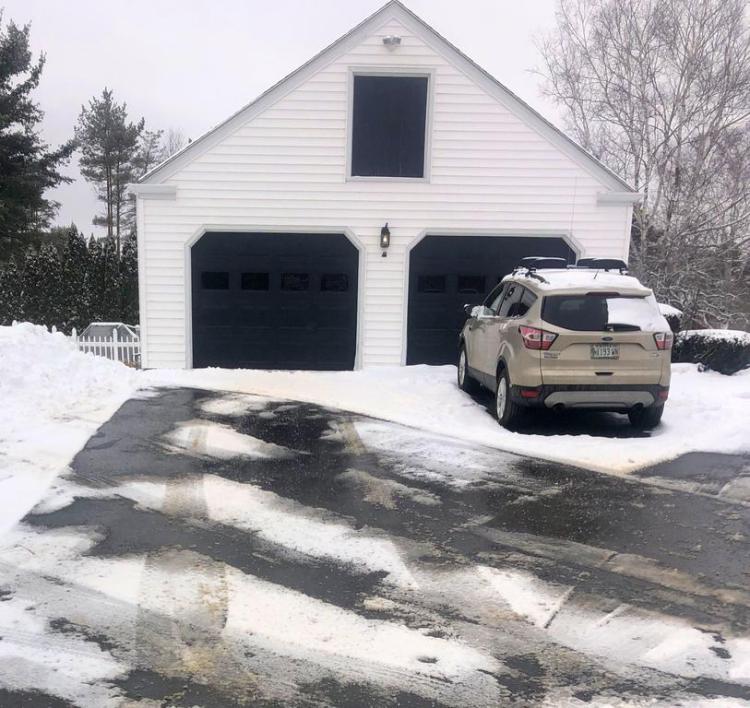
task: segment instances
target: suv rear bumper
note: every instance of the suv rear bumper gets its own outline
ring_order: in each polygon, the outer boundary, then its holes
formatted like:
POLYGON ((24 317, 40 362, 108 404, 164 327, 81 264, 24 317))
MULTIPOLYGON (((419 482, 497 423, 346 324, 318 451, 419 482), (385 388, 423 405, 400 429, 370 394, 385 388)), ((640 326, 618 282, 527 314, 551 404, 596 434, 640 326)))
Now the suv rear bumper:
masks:
POLYGON ((669 388, 656 384, 614 384, 612 385, 544 385, 537 387, 512 386, 511 395, 512 400, 519 405, 528 407, 567 408, 582 408, 615 411, 626 411, 636 406, 647 407, 664 404, 668 396, 669 388))

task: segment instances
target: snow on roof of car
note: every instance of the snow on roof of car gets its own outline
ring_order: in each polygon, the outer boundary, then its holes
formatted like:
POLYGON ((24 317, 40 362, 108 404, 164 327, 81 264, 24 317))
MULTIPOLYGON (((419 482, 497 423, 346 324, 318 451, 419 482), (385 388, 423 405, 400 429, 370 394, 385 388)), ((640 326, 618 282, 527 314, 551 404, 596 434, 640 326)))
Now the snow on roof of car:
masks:
POLYGON ((626 291, 633 294, 646 295, 651 294, 651 290, 642 284, 635 277, 618 273, 620 272, 589 269, 572 269, 544 269, 530 273, 526 271, 517 271, 506 277, 515 279, 527 280, 536 290, 554 290, 563 289, 593 291, 626 291))

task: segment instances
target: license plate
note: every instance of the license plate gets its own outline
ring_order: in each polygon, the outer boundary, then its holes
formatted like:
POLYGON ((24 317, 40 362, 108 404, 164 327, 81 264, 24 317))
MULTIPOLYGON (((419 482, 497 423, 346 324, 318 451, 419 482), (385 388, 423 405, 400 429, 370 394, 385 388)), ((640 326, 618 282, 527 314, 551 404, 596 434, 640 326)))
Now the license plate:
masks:
POLYGON ((619 359, 619 344, 591 344, 591 359, 619 359))

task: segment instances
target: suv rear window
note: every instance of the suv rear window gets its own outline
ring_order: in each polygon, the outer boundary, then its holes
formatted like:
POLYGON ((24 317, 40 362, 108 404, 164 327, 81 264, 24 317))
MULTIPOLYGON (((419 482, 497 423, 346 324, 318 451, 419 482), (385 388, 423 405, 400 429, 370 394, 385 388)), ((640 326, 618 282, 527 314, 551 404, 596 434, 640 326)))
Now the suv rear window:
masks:
POLYGON ((551 324, 567 329, 578 331, 626 331, 649 330, 659 331, 664 328, 654 297, 625 296, 614 293, 589 293, 570 295, 551 295, 544 298, 542 309, 542 319, 551 324))

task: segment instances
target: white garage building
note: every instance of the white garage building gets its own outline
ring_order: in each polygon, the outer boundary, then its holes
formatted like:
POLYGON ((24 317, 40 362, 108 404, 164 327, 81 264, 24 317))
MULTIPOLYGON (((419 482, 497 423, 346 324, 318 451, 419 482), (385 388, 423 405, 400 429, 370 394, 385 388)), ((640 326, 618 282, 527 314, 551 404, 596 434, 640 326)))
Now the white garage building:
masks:
POLYGON ((632 188, 579 147, 397 1, 390 3, 223 123, 150 172, 136 186, 143 366, 347 369, 365 366, 453 361, 465 303, 478 303, 522 255, 628 257, 632 205, 639 198, 632 188))

